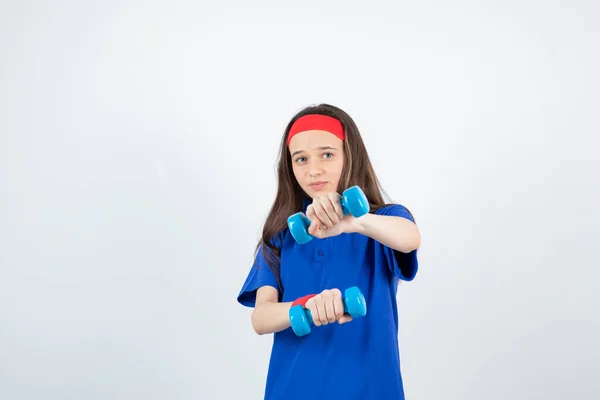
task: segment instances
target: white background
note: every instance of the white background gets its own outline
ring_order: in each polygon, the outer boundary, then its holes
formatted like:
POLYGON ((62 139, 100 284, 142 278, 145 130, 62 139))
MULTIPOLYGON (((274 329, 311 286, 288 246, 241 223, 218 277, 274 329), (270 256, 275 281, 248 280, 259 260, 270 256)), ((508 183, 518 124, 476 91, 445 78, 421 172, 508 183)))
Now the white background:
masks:
POLYGON ((599 393, 600 327, 598 288, 598 175, 600 6, 595 1, 273 2, 121 1, 105 2, 59 1, 2 1, 0 12, 0 399, 262 399, 272 335, 257 337, 250 325, 250 311, 235 302, 251 265, 254 246, 275 192, 275 164, 280 137, 289 119, 304 106, 325 101, 343 108, 356 120, 386 193, 413 212, 423 234, 419 275, 399 288, 400 339, 403 374, 407 399, 596 399, 599 393))

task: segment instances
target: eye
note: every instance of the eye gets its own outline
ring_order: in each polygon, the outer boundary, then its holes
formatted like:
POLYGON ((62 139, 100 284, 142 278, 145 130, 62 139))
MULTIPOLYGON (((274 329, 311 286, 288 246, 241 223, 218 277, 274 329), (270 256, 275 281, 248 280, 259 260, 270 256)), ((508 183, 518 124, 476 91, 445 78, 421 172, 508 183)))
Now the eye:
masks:
POLYGON ((298 157, 295 161, 297 162, 295 163, 300 163, 303 161, 300 161, 306 159, 303 157, 298 157))
POLYGON ((328 158, 333 157, 333 154, 329 152, 325 153, 323 154, 324 158, 327 154, 328 157, 325 158, 328 158))

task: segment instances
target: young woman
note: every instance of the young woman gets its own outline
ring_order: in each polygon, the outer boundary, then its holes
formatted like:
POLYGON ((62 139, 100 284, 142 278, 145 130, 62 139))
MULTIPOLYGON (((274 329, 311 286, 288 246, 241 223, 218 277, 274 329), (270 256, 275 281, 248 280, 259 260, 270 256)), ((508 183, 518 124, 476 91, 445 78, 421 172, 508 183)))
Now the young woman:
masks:
POLYGON ((237 299, 243 306, 254 307, 251 319, 254 330, 259 334, 275 333, 266 384, 265 399, 305 400, 326 399, 395 400, 404 399, 403 381, 401 376, 396 295, 399 280, 411 281, 418 270, 417 251, 420 245, 420 233, 410 212, 400 204, 385 204, 378 181, 356 124, 346 112, 334 106, 323 104, 304 109, 290 120, 282 138, 278 167, 278 187, 276 197, 265 223, 253 264, 237 299), (361 188, 369 201, 370 212, 355 219, 350 213, 344 217, 340 204, 341 192, 354 185, 361 188), (356 285, 364 294, 368 311, 365 316, 354 320, 344 313, 342 295, 345 289, 356 285), (305 336, 297 336, 290 327, 289 309, 296 304, 311 311, 314 321, 312 332, 305 336), (308 231, 314 238, 306 244, 298 244, 287 228, 287 218, 302 210, 312 222, 308 231))

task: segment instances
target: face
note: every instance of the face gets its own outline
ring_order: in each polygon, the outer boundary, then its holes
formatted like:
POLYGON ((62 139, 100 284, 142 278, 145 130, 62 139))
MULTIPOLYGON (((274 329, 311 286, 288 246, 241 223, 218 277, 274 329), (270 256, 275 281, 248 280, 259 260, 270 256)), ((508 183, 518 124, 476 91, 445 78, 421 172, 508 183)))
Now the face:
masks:
POLYGON ((312 198, 327 192, 335 192, 343 169, 344 159, 344 150, 343 141, 334 135, 326 131, 318 130, 313 130, 309 131, 301 132, 292 137, 289 147, 294 174, 301 188, 312 198))

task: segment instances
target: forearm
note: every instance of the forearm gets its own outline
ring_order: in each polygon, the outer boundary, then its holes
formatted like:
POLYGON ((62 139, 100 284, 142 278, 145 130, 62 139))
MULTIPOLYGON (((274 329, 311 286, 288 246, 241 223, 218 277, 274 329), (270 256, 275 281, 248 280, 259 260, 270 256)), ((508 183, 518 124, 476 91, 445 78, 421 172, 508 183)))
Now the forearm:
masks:
POLYGON ((402 217, 372 214, 368 214, 356 219, 355 230, 356 232, 372 238, 376 240, 384 245, 401 252, 408 253, 420 247, 420 233, 417 226, 411 221, 402 217))
POLYGON ((281 303, 268 301, 270 302, 263 302, 256 305, 252 313, 251 317, 253 329, 260 335, 278 332, 290 327, 289 312, 292 302, 281 303))

